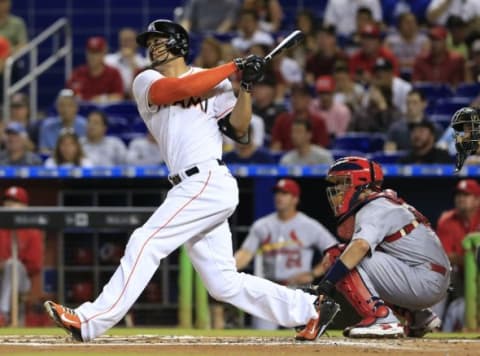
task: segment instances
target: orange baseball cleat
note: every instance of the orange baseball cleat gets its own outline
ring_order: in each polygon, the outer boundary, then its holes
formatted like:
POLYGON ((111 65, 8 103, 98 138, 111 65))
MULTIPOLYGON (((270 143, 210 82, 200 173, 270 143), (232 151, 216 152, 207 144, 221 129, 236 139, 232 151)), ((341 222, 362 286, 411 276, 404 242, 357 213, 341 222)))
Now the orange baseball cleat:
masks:
POLYGON ((46 301, 44 304, 44 308, 57 325, 67 331, 74 339, 83 343, 83 339, 81 335, 81 321, 73 309, 65 307, 59 304, 55 303, 51 301, 46 301))

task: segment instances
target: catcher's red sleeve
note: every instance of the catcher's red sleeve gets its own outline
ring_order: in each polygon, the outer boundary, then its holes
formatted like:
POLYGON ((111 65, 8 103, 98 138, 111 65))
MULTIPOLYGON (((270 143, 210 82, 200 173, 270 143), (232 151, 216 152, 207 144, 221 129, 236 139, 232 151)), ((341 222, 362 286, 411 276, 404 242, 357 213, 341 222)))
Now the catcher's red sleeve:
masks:
POLYGON ((149 98, 150 102, 156 105, 163 105, 170 104, 183 99, 194 96, 200 96, 217 85, 232 74, 237 71, 237 66, 232 62, 179 78, 169 77, 156 80, 152 85, 149 91, 149 98))

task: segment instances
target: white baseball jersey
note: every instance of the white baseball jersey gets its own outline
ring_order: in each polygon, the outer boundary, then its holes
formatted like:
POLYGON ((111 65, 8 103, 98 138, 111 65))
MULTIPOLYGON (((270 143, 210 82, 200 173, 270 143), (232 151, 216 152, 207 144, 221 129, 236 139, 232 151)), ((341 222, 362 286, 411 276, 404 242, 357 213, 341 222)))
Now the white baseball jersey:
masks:
POLYGON ((302 272, 307 272, 312 270, 312 261, 314 252, 313 248, 317 248, 322 253, 327 249, 338 243, 332 234, 323 226, 318 222, 299 211, 293 218, 287 221, 280 220, 277 213, 273 213, 261 218, 254 223, 247 237, 243 243, 241 248, 254 253, 259 249, 263 255, 263 273, 265 278, 276 281, 282 281, 302 272))
MULTIPOLYGON (((164 77, 160 72, 149 69, 139 74, 135 79, 133 85, 133 93, 138 106, 139 112, 147 127, 158 143, 162 157, 171 173, 176 173, 183 169, 193 166, 198 163, 207 161, 211 159, 222 158, 222 135, 216 122, 230 113, 235 105, 236 99, 231 84, 227 78, 206 95, 196 98, 190 98, 165 106, 154 106, 148 105, 148 94, 150 87, 154 81, 164 77)), ((193 67, 181 76, 189 75, 202 69, 193 67)))

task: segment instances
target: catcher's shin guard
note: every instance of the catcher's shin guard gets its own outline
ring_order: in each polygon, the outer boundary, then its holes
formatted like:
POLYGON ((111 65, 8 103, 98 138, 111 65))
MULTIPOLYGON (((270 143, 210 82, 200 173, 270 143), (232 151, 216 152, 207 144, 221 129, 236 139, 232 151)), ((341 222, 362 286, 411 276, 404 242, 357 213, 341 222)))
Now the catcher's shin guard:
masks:
POLYGON ((380 298, 372 295, 365 285, 365 284, 356 268, 347 273, 349 274, 336 284, 336 289, 342 293, 342 294, 356 311, 362 318, 360 322, 354 326, 348 327, 344 330, 344 335, 349 337, 349 333, 352 328, 363 327, 367 327, 376 323, 378 319, 385 318, 389 315, 390 310, 380 298))

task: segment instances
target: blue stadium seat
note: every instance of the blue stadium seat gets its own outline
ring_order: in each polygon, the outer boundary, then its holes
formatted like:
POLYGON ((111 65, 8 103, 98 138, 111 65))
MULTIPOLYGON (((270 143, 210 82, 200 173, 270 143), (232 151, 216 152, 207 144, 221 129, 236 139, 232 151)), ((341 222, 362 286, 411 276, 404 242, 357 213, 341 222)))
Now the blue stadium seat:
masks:
POLYGON ((132 132, 135 133, 143 134, 147 133, 147 128, 143 120, 140 116, 136 116, 131 123, 130 127, 132 132))
POLYGON ((474 98, 480 95, 480 83, 461 83, 457 88, 455 92, 455 95, 461 97, 465 97, 474 98))
POLYGON ((434 114, 451 115, 457 110, 465 106, 469 106, 472 100, 471 98, 465 97, 454 97, 450 98, 440 99, 435 103, 434 114))
POLYGON ((107 134, 112 135, 119 136, 124 133, 129 131, 129 123, 128 119, 122 116, 116 115, 108 115, 108 127, 107 134))
POLYGON ((358 132, 351 132, 340 135, 335 138, 332 144, 332 149, 352 150, 366 153, 375 152, 383 149, 385 141, 385 135, 380 133, 358 132))
POLYGON ((333 156, 333 157, 335 160, 339 159, 343 157, 350 156, 355 156, 364 157, 368 158, 368 155, 363 152, 354 150, 340 149, 331 149, 330 151, 333 156))
POLYGON ((133 101, 123 101, 121 102, 115 103, 104 106, 103 109, 107 115, 117 115, 126 118, 131 122, 137 117, 138 117, 139 113, 135 104, 133 101))
POLYGON ((415 83, 413 88, 420 90, 426 97, 430 101, 434 102, 438 99, 442 99, 447 98, 453 96, 453 92, 450 86, 444 84, 440 84, 424 82, 422 83, 415 83))
POLYGON ((450 125, 451 117, 451 115, 445 114, 433 114, 429 116, 429 119, 433 122, 438 124, 445 129, 450 125))
POLYGON ((387 152, 381 151, 375 152, 370 155, 370 159, 371 159, 376 162, 382 164, 393 164, 397 163, 399 158, 403 157, 408 152, 404 151, 400 150, 401 151, 391 152, 387 152))

